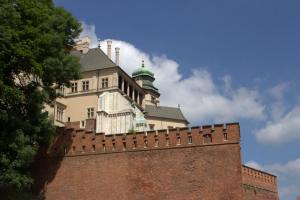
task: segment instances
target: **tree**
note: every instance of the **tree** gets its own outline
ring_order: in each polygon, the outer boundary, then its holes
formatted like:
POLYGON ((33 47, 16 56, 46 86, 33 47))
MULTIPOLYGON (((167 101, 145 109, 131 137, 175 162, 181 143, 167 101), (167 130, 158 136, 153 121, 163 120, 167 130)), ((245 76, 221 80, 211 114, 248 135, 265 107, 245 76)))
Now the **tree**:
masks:
POLYGON ((74 40, 79 34, 81 30, 79 22, 69 13, 62 8, 56 8, 51 0, 0 0, 0 154, 0 188, 8 187, 22 190, 30 187, 33 182, 29 169, 40 146, 48 144, 55 130, 47 113, 43 111, 43 106, 47 103, 52 102, 57 96, 56 89, 63 85, 70 86, 70 80, 79 78, 80 74, 79 69, 79 60, 69 54, 74 44, 74 40))

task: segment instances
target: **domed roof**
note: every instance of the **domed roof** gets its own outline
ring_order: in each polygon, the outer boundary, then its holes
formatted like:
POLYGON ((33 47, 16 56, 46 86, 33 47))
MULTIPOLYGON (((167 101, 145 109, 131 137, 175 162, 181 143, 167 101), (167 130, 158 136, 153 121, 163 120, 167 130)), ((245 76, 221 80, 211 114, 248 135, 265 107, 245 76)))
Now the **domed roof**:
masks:
POLYGON ((142 61, 142 63, 141 67, 136 70, 132 73, 132 77, 135 78, 133 77, 144 76, 149 76, 153 78, 154 78, 154 73, 149 69, 144 66, 144 61, 142 61))

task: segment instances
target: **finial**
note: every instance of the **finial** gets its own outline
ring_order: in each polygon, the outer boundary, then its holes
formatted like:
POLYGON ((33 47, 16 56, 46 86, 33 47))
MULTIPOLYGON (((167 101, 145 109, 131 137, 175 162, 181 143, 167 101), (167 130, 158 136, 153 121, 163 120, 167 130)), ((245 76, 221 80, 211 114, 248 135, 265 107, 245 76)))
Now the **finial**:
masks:
POLYGON ((101 41, 99 37, 98 42, 98 48, 102 47, 101 46, 101 42, 100 44, 101 41))
POLYGON ((144 69, 144 60, 142 60, 142 66, 144 69))

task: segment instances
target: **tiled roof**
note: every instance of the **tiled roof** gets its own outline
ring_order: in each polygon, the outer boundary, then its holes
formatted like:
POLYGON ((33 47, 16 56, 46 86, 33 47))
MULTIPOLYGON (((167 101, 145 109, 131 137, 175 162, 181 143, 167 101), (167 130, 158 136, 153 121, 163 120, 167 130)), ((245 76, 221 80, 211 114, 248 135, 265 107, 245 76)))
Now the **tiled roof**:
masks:
POLYGON ((101 49, 97 48, 92 48, 94 49, 91 49, 86 53, 85 54, 79 51, 73 51, 71 54, 76 56, 80 58, 81 70, 81 72, 97 70, 98 69, 104 69, 114 67, 116 67, 116 65, 101 49))
POLYGON ((145 108, 146 113, 146 117, 154 117, 161 118, 178 120, 188 122, 181 111, 181 109, 176 107, 155 106, 152 105, 146 105, 145 108))

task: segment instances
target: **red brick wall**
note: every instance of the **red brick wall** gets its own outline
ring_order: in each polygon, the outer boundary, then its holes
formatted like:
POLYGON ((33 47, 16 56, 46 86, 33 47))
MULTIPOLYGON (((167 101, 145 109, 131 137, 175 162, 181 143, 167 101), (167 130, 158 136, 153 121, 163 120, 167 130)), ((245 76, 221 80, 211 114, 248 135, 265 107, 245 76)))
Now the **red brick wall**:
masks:
POLYGON ((239 200, 243 198, 242 189, 242 179, 238 124, 227 124, 226 128, 222 125, 198 127, 190 129, 174 129, 169 132, 165 131, 110 136, 98 135, 89 131, 69 129, 59 130, 58 135, 47 155, 42 156, 36 163, 34 170, 36 178, 35 189, 39 192, 44 192, 46 199, 52 200, 67 199, 84 199, 88 200, 99 199, 112 200, 116 199, 145 200, 161 199, 184 200, 200 199, 211 200, 239 200), (205 143, 204 135, 209 134, 211 138, 211 143, 205 143), (192 135, 192 144, 187 143, 192 135), (66 153, 65 157, 57 156, 66 153))
POLYGON ((242 166, 242 176, 244 195, 244 200, 278 200, 277 179, 277 177, 273 175, 253 168, 246 166, 242 166))

